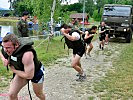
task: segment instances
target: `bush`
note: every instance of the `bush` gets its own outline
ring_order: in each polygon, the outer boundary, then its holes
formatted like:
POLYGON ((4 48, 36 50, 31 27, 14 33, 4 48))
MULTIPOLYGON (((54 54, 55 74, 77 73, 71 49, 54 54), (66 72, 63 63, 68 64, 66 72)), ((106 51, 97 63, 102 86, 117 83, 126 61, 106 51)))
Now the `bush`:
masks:
POLYGON ((92 16, 95 21, 101 21, 101 18, 103 10, 104 9, 100 9, 100 11, 96 10, 94 10, 93 15, 94 16, 92 16), (99 13, 98 14, 98 12, 99 12, 99 13))

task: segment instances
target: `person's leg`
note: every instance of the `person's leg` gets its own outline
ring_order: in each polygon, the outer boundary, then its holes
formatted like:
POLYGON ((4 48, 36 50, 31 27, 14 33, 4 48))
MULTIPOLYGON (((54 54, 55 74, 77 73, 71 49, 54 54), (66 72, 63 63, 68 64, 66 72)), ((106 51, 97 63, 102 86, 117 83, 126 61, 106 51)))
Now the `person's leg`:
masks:
POLYGON ((101 50, 102 41, 102 37, 99 37, 99 42, 100 40, 99 47, 101 50))
POLYGON ((81 74, 83 73, 80 63, 81 56, 80 58, 80 56, 76 54, 77 55, 73 56, 72 60, 72 64, 71 64, 74 69, 81 74), (80 65, 80 66, 79 67, 79 65, 80 65))
POLYGON ((103 38, 102 43, 102 51, 104 48, 105 40, 103 38))
POLYGON ((99 46, 100 50, 101 49, 102 41, 100 41, 99 46))
POLYGON ((45 93, 43 91, 43 83, 34 83, 32 82, 34 92, 39 99, 41 100, 45 100, 45 93))
POLYGON ((86 54, 88 54, 89 48, 90 48, 88 44, 87 43, 86 50, 86 54))
POLYGON ((105 41, 107 45, 108 43, 108 34, 106 34, 105 41))
POLYGON ((88 52, 88 53, 90 57, 90 53, 93 48, 92 42, 91 44, 90 42, 88 52))
POLYGON ((86 53, 87 55, 87 43, 85 43, 85 53, 84 53, 87 59, 86 53))
POLYGON ((12 80, 10 85, 9 92, 9 100, 18 100, 18 97, 17 96, 20 90, 27 84, 28 80, 22 78, 17 75, 16 74, 13 80, 12 80))
POLYGON ((86 79, 86 75, 83 70, 80 63, 80 59, 81 57, 80 56, 76 54, 77 55, 73 58, 72 63, 72 67, 80 74, 76 75, 80 77, 79 78, 75 80, 78 81, 84 81, 86 79), (79 67, 79 65, 80 65, 80 66, 79 67))

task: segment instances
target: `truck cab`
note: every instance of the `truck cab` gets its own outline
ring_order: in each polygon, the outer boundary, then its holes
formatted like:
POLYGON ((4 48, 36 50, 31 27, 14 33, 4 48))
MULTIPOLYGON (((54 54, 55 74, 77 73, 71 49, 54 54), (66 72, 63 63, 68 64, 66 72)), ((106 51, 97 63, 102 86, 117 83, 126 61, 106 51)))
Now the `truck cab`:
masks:
POLYGON ((109 37, 116 37, 114 38, 120 37, 124 37, 127 43, 130 43, 132 39, 132 30, 133 24, 132 26, 133 21, 133 17, 132 13, 133 15, 132 6, 130 5, 126 5, 110 4, 106 4, 105 6, 104 4, 104 9, 102 17, 102 21, 104 21, 108 27, 109 33, 109 37))

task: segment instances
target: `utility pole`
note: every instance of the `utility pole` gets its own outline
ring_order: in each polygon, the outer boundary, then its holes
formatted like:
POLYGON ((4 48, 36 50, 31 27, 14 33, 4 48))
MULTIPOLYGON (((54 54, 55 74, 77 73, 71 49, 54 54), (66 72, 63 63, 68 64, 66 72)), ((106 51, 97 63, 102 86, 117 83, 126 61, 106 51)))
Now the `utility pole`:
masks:
POLYGON ((46 52, 48 52, 49 44, 51 39, 54 34, 54 30, 53 25, 54 23, 53 18, 55 10, 56 2, 56 0, 53 0, 53 4, 51 10, 51 20, 50 25, 51 23, 50 29, 51 27, 50 32, 50 34, 48 38, 48 42, 46 50, 46 52))
POLYGON ((82 25, 83 23, 82 27, 83 27, 82 31, 86 30, 85 29, 84 25, 85 19, 84 21, 85 17, 85 0, 83 2, 83 21, 82 25))
POLYGON ((53 18, 55 10, 56 2, 56 0, 53 0, 53 5, 51 11, 51 34, 54 34, 53 29, 53 18))
POLYGON ((13 1, 12 0, 8 0, 8 1, 10 4, 10 5, 9 9, 12 10, 12 5, 13 1))

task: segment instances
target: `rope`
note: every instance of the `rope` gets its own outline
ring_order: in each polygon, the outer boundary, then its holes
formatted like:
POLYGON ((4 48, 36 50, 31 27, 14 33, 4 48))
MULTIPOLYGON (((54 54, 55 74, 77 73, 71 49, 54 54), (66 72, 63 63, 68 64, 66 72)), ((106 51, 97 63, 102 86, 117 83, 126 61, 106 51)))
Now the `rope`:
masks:
MULTIPOLYGON (((45 39, 35 47, 33 48, 36 48, 40 46, 43 42, 45 42, 46 39, 48 39, 49 40, 48 43, 47 49, 48 49, 49 44, 50 40, 50 38, 54 35, 49 34, 51 35, 48 35, 48 37, 45 39)), ((47 50, 46 50, 46 51, 47 51, 47 50)))
POLYGON ((32 98, 29 86, 29 79, 28 81, 28 91, 30 96, 30 100, 32 100, 32 98))
MULTIPOLYGON (((30 96, 30 100, 32 100, 31 92, 30 91, 29 80, 28 81, 28 91, 30 96)), ((49 35, 46 39, 48 38, 49 39, 47 49, 48 50, 49 43, 50 41, 50 37, 53 35, 49 35)), ((35 48, 39 47, 45 40, 42 41, 42 42, 38 44, 35 48)), ((47 52, 47 51, 46 50, 46 52, 47 52)))

